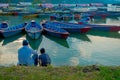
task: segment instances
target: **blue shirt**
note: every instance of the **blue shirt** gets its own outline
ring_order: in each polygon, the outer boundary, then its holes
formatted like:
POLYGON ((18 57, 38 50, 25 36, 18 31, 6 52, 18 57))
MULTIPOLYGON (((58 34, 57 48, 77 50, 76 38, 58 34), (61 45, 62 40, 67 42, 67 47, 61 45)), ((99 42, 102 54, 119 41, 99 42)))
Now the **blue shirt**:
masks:
POLYGON ((35 51, 27 46, 24 46, 22 47, 18 50, 18 63, 22 65, 26 65, 30 66, 34 65, 34 60, 32 56, 33 56, 34 52, 35 51))
POLYGON ((40 55, 39 56, 39 60, 41 60, 41 65, 44 66, 48 66, 46 65, 51 63, 51 60, 48 54, 44 53, 40 55))

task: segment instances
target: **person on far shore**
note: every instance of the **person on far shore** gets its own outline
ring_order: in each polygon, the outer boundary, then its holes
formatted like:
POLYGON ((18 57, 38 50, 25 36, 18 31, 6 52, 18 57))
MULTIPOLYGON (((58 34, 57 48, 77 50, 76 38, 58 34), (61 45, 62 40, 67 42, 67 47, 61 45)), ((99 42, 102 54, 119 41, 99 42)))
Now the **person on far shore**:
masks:
POLYGON ((41 48, 40 51, 41 55, 39 55, 39 65, 42 66, 47 66, 51 64, 51 60, 48 54, 47 55, 44 48, 41 48))
POLYGON ((23 45, 18 51, 18 65, 23 66, 35 66, 33 65, 37 66, 38 62, 37 64, 38 60, 38 56, 36 52, 31 48, 28 46, 28 41, 27 40, 23 40, 22 45, 23 45))

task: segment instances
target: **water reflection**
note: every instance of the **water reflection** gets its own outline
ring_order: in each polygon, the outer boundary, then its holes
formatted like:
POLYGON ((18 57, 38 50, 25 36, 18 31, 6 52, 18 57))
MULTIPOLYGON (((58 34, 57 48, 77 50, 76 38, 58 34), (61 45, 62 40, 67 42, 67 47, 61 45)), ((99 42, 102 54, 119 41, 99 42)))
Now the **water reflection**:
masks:
POLYGON ((44 36, 51 40, 67 48, 69 48, 69 46, 66 40, 64 39, 54 37, 52 36, 46 35, 44 36))
POLYGON ((18 38, 22 38, 21 37, 25 35, 21 33, 20 33, 18 34, 17 35, 5 38, 4 39, 2 45, 2 46, 7 45, 7 44, 12 42, 18 39, 18 38))
POLYGON ((3 39, 4 38, 0 38, 0 43, 3 39))
POLYGON ((120 39, 120 34, 117 32, 109 32, 105 31, 107 32, 103 31, 93 30, 92 30, 87 33, 95 36, 99 36, 111 38, 116 38, 120 39))
POLYGON ((36 40, 32 39, 27 35, 26 34, 26 38, 29 42, 29 46, 30 45, 32 49, 37 50, 38 50, 39 47, 43 37, 42 35, 37 39, 36 40))
POLYGON ((70 37, 76 38, 82 40, 82 41, 86 41, 91 42, 87 35, 85 34, 81 34, 73 33, 69 35, 71 36, 70 37))

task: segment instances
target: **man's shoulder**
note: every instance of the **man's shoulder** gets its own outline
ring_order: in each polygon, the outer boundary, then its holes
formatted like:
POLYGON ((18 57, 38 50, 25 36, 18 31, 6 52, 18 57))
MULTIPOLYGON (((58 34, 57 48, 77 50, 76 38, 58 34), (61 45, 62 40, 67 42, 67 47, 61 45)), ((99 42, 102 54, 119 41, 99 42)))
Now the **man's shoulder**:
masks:
POLYGON ((17 50, 19 51, 24 48, 22 47, 17 50))

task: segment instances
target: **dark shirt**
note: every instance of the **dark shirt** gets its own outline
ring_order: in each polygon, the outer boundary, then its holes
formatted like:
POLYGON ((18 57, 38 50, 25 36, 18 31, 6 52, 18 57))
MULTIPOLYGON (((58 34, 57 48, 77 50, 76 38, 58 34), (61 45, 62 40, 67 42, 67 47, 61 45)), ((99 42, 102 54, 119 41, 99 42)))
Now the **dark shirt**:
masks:
POLYGON ((37 66, 38 64, 38 54, 36 52, 34 55, 33 53, 34 65, 37 66))
POLYGON ((41 60, 41 66, 46 66, 51 63, 51 60, 48 54, 44 53, 40 55, 39 56, 39 60, 41 60))

